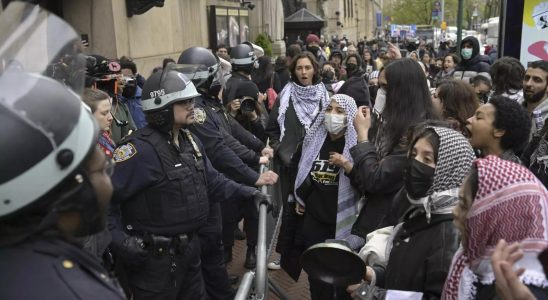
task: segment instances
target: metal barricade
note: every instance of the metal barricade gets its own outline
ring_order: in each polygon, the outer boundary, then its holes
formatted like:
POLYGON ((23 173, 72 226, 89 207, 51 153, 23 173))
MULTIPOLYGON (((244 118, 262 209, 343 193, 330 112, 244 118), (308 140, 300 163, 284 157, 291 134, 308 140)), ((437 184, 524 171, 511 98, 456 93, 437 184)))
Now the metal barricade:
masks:
MULTIPOLYGON (((271 252, 273 241, 277 235, 282 215, 281 209, 276 216, 270 217, 268 214, 268 208, 266 204, 262 204, 259 208, 258 234, 257 245, 257 262, 255 271, 249 271, 244 274, 236 295, 234 299, 237 300, 254 299, 261 300, 268 298, 268 291, 269 287, 274 289, 277 294, 284 293, 273 283, 268 280, 267 260, 271 252), (270 235, 270 240, 267 239, 270 235)), ((272 186, 262 186, 261 191, 268 196, 276 203, 281 206, 280 199, 273 199, 273 197, 280 197, 279 192, 279 184, 272 186)), ((261 174, 272 168, 272 161, 268 166, 264 165, 261 166, 261 174)), ((280 299, 287 299, 285 295, 281 295, 280 299)))

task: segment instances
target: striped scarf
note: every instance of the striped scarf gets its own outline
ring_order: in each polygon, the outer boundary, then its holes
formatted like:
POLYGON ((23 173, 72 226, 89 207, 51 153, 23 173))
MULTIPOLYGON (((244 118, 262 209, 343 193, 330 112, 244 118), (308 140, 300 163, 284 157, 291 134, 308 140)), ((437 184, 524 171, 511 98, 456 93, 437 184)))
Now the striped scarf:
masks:
POLYGON ((301 86, 293 82, 289 82, 280 93, 280 99, 279 114, 277 120, 280 127, 280 140, 282 140, 285 133, 285 115, 288 108, 290 99, 293 103, 293 106, 300 123, 304 126, 306 132, 308 132, 311 126, 313 121, 320 112, 325 109, 329 102, 329 96, 324 84, 321 82, 315 85, 307 86, 301 86))
POLYGON ((499 240, 504 239, 509 243, 520 242, 525 256, 516 263, 516 268, 526 268, 524 274, 520 276, 520 280, 526 284, 547 288, 548 284, 542 266, 536 257, 548 246, 548 192, 529 170, 517 164, 493 156, 489 156, 483 159, 479 159, 474 162, 478 170, 478 189, 471 207, 466 217, 466 230, 469 234, 465 248, 461 243, 461 247, 455 254, 443 292, 442 299, 452 300, 461 299, 474 299, 476 294, 475 283, 479 282, 485 285, 494 284, 495 277, 491 267, 490 258, 499 240))
MULTIPOLYGON (((325 111, 322 111, 306 136, 303 142, 301 158, 299 162, 294 194, 296 199, 301 205, 305 205, 304 200, 298 197, 296 191, 310 174, 311 167, 315 159, 319 154, 327 135, 327 131, 324 124, 325 116, 325 111)), ((357 216, 357 204, 359 196, 355 189, 351 185, 350 180, 344 173, 344 168, 340 168, 339 174, 338 195, 337 215, 336 226, 336 239, 344 239, 350 235, 351 228, 357 216)), ((347 125, 345 133, 345 145, 342 155, 353 162, 349 149, 357 144, 357 134, 353 124, 357 109, 355 101, 352 97, 345 95, 339 94, 332 97, 345 111, 347 119, 347 125)))

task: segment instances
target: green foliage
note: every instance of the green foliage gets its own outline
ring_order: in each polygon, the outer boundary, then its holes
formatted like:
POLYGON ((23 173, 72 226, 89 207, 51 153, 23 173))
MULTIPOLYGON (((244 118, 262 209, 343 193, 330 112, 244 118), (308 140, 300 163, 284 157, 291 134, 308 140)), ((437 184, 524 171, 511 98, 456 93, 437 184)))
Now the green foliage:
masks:
MULTIPOLYGON (((392 24, 406 24, 429 25, 434 25, 439 26, 441 21, 432 20, 432 9, 436 0, 393 0, 391 5, 384 6, 383 14, 392 18, 392 24)), ((463 0, 463 27, 470 29, 474 21, 472 15, 476 3, 479 11, 479 17, 485 19, 492 16, 492 14, 497 12, 497 8, 500 4, 500 0, 463 0)), ((445 0, 445 20, 449 26, 457 26, 458 0, 445 0)))
POLYGON ((265 55, 271 57, 272 55, 272 43, 268 37, 265 33, 262 33, 258 35, 255 41, 255 44, 262 47, 264 51, 265 55))

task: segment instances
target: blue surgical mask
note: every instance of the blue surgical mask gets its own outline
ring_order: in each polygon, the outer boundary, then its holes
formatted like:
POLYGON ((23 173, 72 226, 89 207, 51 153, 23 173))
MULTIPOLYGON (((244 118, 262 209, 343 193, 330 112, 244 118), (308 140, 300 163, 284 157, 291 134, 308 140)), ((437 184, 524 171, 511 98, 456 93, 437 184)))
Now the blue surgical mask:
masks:
POLYGON ((472 57, 473 49, 468 48, 464 48, 462 49, 461 50, 461 54, 463 59, 467 60, 471 58, 472 57))

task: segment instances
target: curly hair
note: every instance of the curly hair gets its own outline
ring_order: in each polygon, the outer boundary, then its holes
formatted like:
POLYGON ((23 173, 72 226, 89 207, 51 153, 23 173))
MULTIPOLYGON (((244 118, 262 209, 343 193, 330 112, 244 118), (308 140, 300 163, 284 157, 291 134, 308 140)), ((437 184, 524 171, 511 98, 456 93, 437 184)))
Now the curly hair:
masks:
POLYGON ((523 81, 525 74, 525 69, 521 63, 516 58, 510 57, 502 57, 494 62, 490 69, 490 74, 492 81, 495 95, 499 95, 505 92, 507 92, 511 89, 518 90, 522 89, 523 81))
POLYGON ((495 107, 495 119, 493 123, 493 126, 498 129, 504 130, 505 132, 500 141, 501 147, 505 150, 510 149, 514 151, 514 153, 520 152, 526 145, 529 139, 531 127, 531 119, 527 111, 517 102, 511 99, 501 96, 495 96, 491 98, 489 103, 495 107))
POLYGON ((298 78, 296 72, 296 68, 298 60, 305 58, 309 59, 312 65, 314 70, 314 74, 312 80, 313 84, 317 83, 320 79, 320 70, 319 66, 315 57, 311 52, 306 51, 300 53, 294 57, 290 66, 291 78, 293 82, 300 84, 300 82, 298 82, 298 78))
POLYGON ((475 93, 471 86, 460 80, 444 80, 438 87, 438 96, 443 106, 443 114, 442 116, 444 120, 452 119, 457 121, 459 125, 459 130, 464 133, 467 132, 466 127, 467 119, 473 116, 479 105, 479 102, 475 93))

